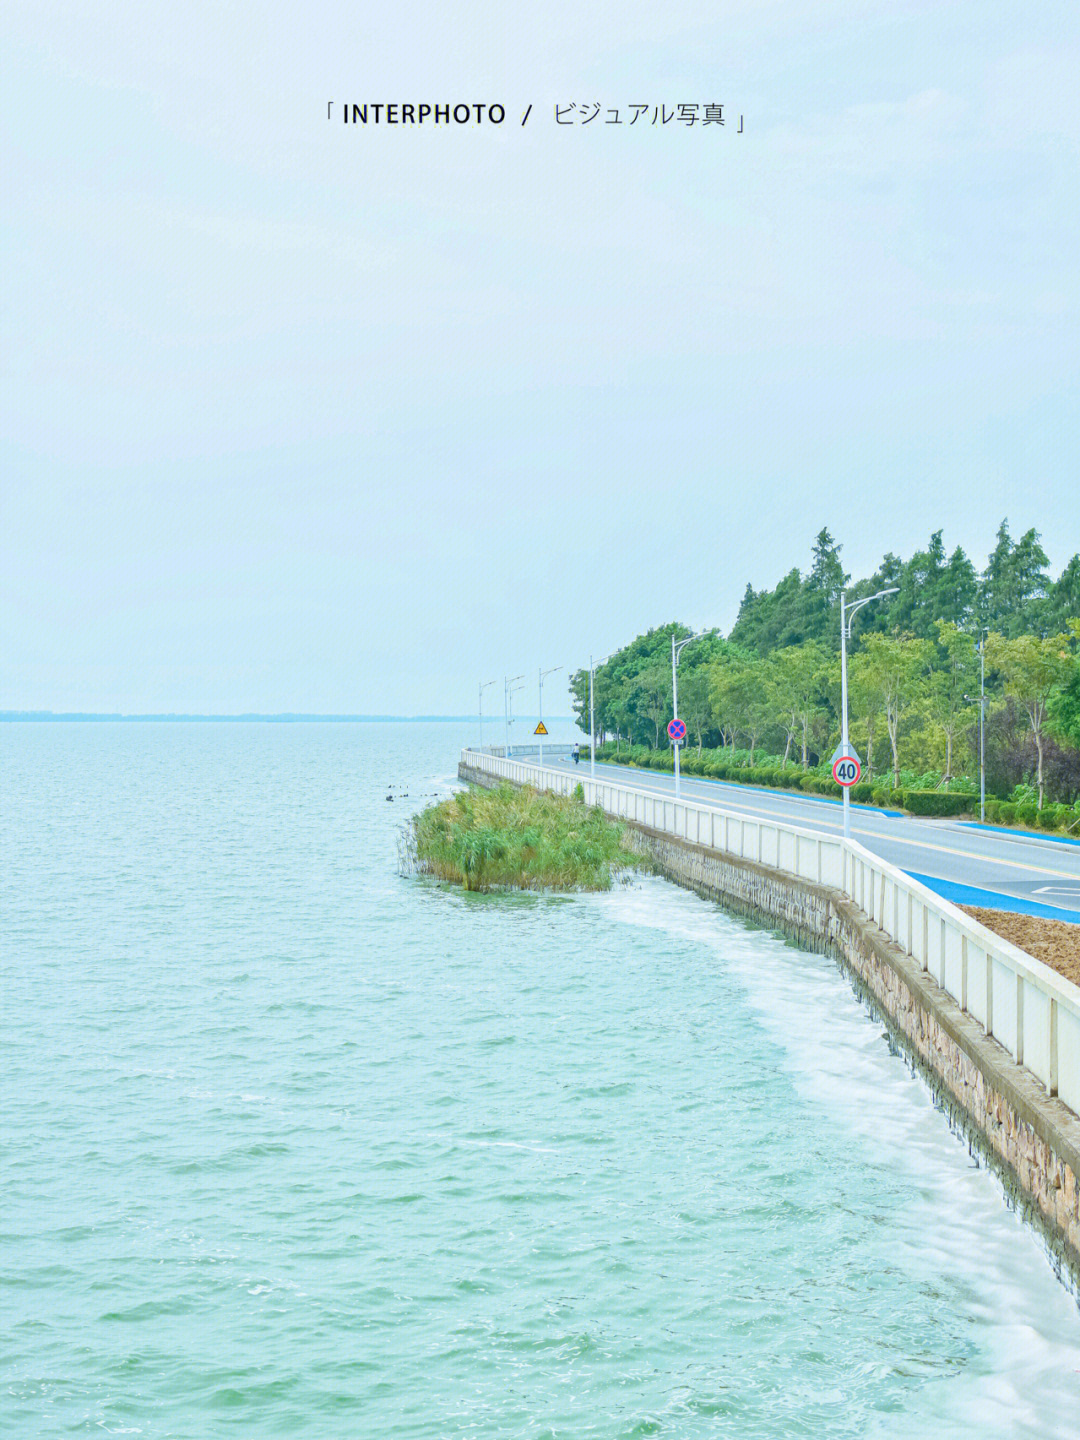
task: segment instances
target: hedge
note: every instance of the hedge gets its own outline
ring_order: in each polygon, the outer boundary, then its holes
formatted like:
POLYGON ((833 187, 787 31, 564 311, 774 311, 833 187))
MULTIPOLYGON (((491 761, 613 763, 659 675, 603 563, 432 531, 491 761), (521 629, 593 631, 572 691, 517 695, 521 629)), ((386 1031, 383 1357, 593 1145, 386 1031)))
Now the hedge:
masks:
MULTIPOLYGON (((764 755, 760 763, 749 768, 745 752, 704 751, 700 758, 692 747, 682 752, 681 769, 686 776, 702 775, 722 781, 771 787, 839 798, 840 792, 824 765, 806 772, 796 765, 781 767, 778 756, 764 755)), ((878 780, 862 780, 849 791, 854 803, 870 803, 883 808, 905 808, 915 815, 938 816, 978 813, 978 796, 972 791, 896 790, 878 780)), ((1080 809, 1076 805, 1048 804, 1038 812, 1032 799, 1016 802, 988 796, 985 808, 986 820, 992 824, 1029 826, 1049 830, 1065 830, 1080 836, 1080 809)), ((672 751, 623 746, 617 756, 614 743, 597 746, 597 757, 671 774, 673 767, 672 751)))
POLYGON ((908 790, 897 794, 901 804, 910 814, 928 816, 948 816, 970 812, 977 797, 963 793, 936 791, 916 791, 908 790))

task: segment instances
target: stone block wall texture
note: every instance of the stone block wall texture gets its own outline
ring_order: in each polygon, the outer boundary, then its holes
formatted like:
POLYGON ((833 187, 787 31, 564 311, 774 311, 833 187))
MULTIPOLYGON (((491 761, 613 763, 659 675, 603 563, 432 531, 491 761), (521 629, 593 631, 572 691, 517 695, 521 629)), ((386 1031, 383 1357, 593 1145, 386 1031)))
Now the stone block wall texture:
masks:
MULTIPOLYGON (((834 955, 845 967, 863 997, 888 1028, 896 1044, 925 1079, 953 1126, 1000 1177, 1009 1200, 1042 1235, 1055 1270, 1080 1293, 1080 1118, 1026 1071, 915 962, 841 893, 626 821, 627 843, 649 858, 660 874, 740 914, 783 931, 805 947, 834 955)), ((459 778, 485 787, 496 783, 487 774, 461 765, 459 778)))

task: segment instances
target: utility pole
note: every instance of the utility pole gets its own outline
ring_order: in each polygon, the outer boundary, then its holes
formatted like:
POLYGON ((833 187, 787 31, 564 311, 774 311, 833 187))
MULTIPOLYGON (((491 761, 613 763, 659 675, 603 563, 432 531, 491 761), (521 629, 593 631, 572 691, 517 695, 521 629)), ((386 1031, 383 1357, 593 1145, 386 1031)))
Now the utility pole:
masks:
POLYGON ((589 685, 590 739, 590 778, 595 781, 595 751, 596 747, 595 736, 594 687, 595 670, 597 665, 601 665, 618 652, 613 652, 596 662, 590 655, 589 685))
MULTIPOLYGON (((673 714, 673 718, 678 718, 677 685, 677 669, 678 661, 682 651, 685 646, 709 632, 703 631, 686 638, 677 643, 673 633, 671 638, 672 642, 673 714)), ((680 751, 680 740, 673 740, 674 756, 675 798, 679 798, 681 794, 680 751)))
POLYGON ((497 682, 493 680, 488 682, 480 682, 479 687, 478 713, 480 740, 480 751, 483 752, 482 705, 482 700, 484 689, 497 682))
POLYGON ((981 634, 979 647, 980 655, 980 822, 985 824, 985 641, 988 631, 984 629, 981 634))
MULTIPOLYGON (((539 712, 539 721, 541 728, 543 724, 542 703, 542 687, 545 676, 562 669, 562 665, 545 670, 539 669, 539 682, 538 686, 539 696, 538 704, 539 712)), ((539 736, 539 764, 543 766, 543 735, 542 730, 539 736)))
POLYGON ((514 692, 515 682, 524 678, 520 675, 516 677, 504 678, 504 702, 506 729, 506 753, 508 758, 512 756, 511 729, 513 721, 512 708, 512 696, 514 692))
MULTIPOLYGON (((864 598, 848 608, 845 593, 841 591, 840 598, 842 694, 841 701, 842 710, 841 723, 842 730, 841 747, 844 755, 850 754, 848 718, 847 649, 847 642, 851 637, 851 625, 855 612, 872 601, 897 592, 899 587, 891 587, 864 598)), ((850 840, 850 786, 844 785, 843 790, 843 835, 845 840, 850 840)))

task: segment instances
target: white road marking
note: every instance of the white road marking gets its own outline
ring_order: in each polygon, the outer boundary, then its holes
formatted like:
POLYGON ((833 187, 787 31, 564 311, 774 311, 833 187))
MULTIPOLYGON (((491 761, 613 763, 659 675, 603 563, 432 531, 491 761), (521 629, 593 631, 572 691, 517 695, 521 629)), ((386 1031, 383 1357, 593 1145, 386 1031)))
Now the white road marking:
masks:
MULTIPOLYGON (((888 835, 881 832, 854 828, 852 834, 879 841, 884 840, 896 845, 903 845, 1001 866, 1028 871, 1034 874, 1074 879, 1073 872, 987 854, 980 851, 960 849, 898 835, 888 835)), ((749 808, 745 803, 741 806, 726 799, 720 804, 700 794, 695 798, 702 803, 712 804, 717 808, 729 809, 756 819, 774 819, 781 823, 799 824, 815 822, 818 828, 840 831, 843 824, 808 816, 783 814, 778 806, 773 811, 749 808)), ((671 794, 664 788, 654 783, 640 787, 662 796, 671 794)))

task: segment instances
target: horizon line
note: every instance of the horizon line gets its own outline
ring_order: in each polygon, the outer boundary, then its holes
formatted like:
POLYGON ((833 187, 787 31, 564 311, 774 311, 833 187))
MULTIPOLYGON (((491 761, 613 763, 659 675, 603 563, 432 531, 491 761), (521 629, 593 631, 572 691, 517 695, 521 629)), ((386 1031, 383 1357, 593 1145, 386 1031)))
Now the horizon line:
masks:
MULTIPOLYGON (((90 722, 145 722, 149 721, 305 723, 322 722, 349 723, 464 723, 477 721, 477 714, 429 714, 415 715, 391 714, 283 712, 201 713, 167 712, 145 713, 101 712, 56 712, 48 710, 0 710, 0 723, 69 721, 90 722)), ((553 723, 577 722, 574 716, 551 717, 553 723)), ((494 717, 487 717, 490 723, 495 723, 494 717)))

